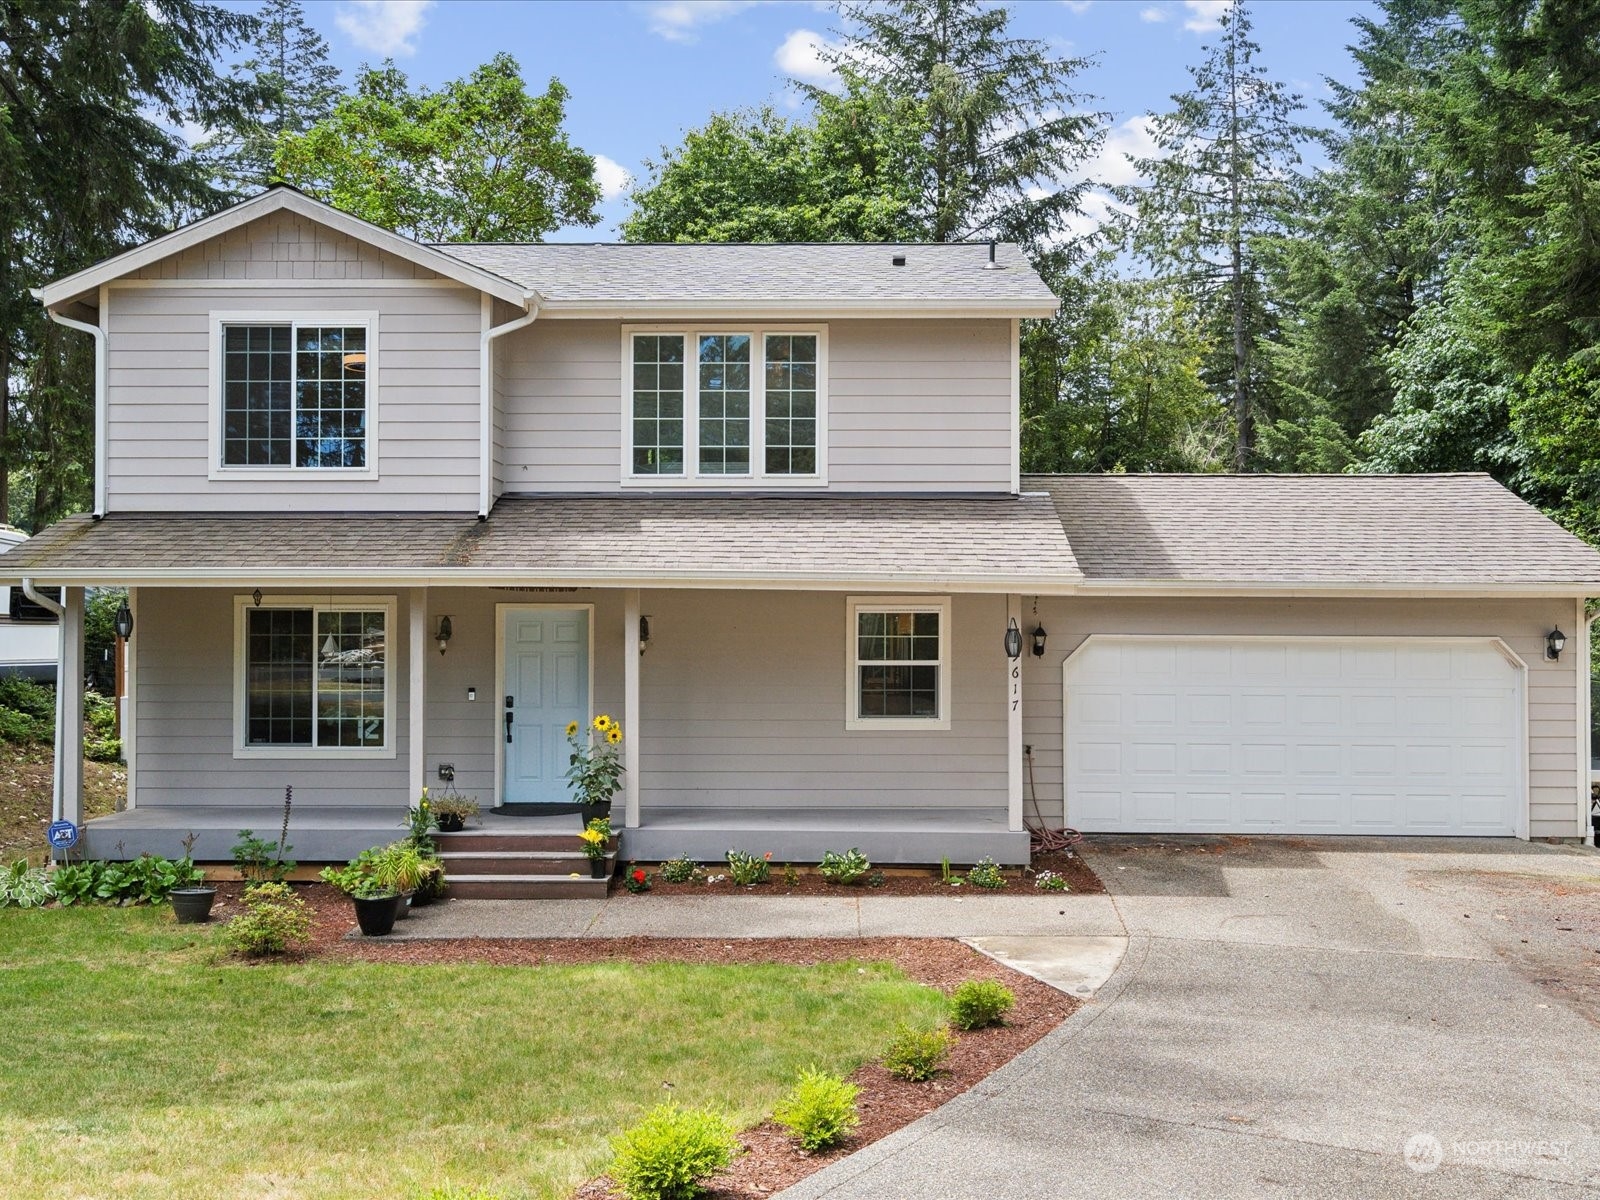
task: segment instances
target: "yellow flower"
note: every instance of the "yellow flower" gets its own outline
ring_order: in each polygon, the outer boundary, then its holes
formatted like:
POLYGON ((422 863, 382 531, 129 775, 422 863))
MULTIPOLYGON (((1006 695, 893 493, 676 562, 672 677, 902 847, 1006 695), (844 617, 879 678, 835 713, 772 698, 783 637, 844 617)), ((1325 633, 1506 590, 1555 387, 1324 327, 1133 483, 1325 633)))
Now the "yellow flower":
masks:
POLYGON ((566 730, 567 736, 571 737, 578 731, 579 723, 575 720, 568 723, 566 730))
POLYGON ((582 840, 592 845, 599 845, 607 839, 601 831, 591 828, 585 828, 579 835, 582 840))
POLYGON ((614 745, 620 744, 623 739, 621 728, 614 725, 606 734, 606 740, 609 744, 614 745))
POLYGON ((595 730, 604 733, 612 728, 613 723, 610 717, 606 714, 601 714, 594 719, 593 725, 595 730))

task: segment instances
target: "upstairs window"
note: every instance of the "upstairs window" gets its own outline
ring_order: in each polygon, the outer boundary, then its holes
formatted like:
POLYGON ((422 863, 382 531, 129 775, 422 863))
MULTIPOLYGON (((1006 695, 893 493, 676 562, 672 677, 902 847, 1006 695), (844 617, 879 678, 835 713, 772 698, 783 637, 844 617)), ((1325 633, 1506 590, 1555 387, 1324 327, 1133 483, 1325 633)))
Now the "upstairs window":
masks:
POLYGON ((630 382, 625 398, 625 478, 635 483, 725 485, 741 484, 817 486, 825 482, 825 335, 820 331, 733 330, 703 331, 629 330, 625 336, 625 373, 630 382))
POLYGON ((321 319, 312 321, 220 320, 218 464, 224 469, 255 468, 365 471, 369 468, 371 343, 371 321, 321 319))

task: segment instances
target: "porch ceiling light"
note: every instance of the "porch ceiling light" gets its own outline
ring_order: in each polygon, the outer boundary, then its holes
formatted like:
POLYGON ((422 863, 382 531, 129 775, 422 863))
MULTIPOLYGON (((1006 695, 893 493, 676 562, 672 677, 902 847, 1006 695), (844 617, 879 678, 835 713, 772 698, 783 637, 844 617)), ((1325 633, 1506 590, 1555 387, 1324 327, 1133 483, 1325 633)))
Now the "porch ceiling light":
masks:
POLYGON ((453 635, 453 630, 450 616, 443 616, 440 620, 436 636, 437 645, 441 655, 445 654, 449 642, 453 635))
POLYGON ((367 363, 367 357, 365 352, 350 352, 343 355, 342 361, 344 369, 351 373, 364 373, 367 363))
POLYGON ((133 630, 133 616, 125 598, 120 604, 114 615, 114 629, 117 637, 123 640, 129 639, 133 630))
POLYGON ((1042 657, 1045 652, 1047 633, 1040 623, 1032 632, 1032 654, 1037 657, 1042 657))
POLYGON ((1546 660, 1554 661, 1558 659, 1566 643, 1566 636, 1557 626, 1546 636, 1546 660))
POLYGON ((1004 646, 1007 657, 1014 660, 1020 657, 1022 650, 1022 636, 1016 620, 1013 618, 1008 621, 1008 626, 1004 638, 1004 646))

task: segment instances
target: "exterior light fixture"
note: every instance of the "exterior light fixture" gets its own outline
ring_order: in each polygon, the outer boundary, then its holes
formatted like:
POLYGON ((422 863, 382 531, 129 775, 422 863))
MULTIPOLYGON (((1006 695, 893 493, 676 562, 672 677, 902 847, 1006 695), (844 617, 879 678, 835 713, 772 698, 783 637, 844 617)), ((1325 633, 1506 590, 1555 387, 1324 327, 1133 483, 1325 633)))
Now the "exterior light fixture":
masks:
POLYGON ((1047 633, 1040 623, 1032 632, 1032 652, 1035 657, 1042 657, 1045 652, 1047 633))
POLYGON ((639 619, 638 638, 639 653, 642 657, 648 648, 650 641, 650 618, 642 615, 639 619))
POLYGON ((367 357, 364 351, 346 352, 342 358, 342 363, 345 370, 350 373, 364 373, 367 365, 367 357))
POLYGON ((436 638, 437 644, 441 655, 445 654, 449 642, 454 634, 450 617, 444 616, 440 618, 436 638))
POLYGON ((1022 636, 1015 618, 1009 620, 1007 629, 1004 638, 1004 646, 1007 657, 1014 660, 1020 657, 1022 650, 1022 636))
POLYGON ((1566 643, 1566 636, 1557 626, 1546 636, 1546 660, 1554 661, 1558 659, 1566 643))
POLYGON ((113 623, 116 636, 125 641, 129 639, 133 630, 133 616, 125 598, 120 604, 114 615, 113 623))
POLYGON ((252 592, 252 597, 255 607, 259 608, 262 602, 263 594, 259 588, 257 588, 252 592))

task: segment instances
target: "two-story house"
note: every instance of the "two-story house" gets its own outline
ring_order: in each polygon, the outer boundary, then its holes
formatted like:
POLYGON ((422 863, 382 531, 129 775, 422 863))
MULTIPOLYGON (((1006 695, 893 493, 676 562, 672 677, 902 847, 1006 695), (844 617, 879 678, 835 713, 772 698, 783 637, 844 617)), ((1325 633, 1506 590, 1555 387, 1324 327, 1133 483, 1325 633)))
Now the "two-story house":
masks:
MULTIPOLYGON (((1015 247, 975 245, 418 245, 280 187, 42 289, 43 305, 97 342, 95 512, 64 520, 0 559, 10 583, 63 586, 63 746, 74 747, 84 586, 129 587, 128 811, 89 824, 90 854, 169 852, 192 830, 200 858, 221 858, 241 826, 272 831, 284 785, 295 787, 294 851, 302 861, 341 858, 393 835, 409 803, 445 773, 494 814, 566 802, 567 725, 606 711, 623 725, 626 780, 618 815, 629 857, 720 857, 730 846, 800 862, 855 844, 879 862, 1026 860, 1031 824, 1104 831, 1582 836, 1587 789, 1587 595, 1600 592, 1600 556, 1485 477, 1020 476, 1018 323, 1054 313, 1057 301, 1015 247)), ((81 787, 70 748, 58 773, 58 812, 81 816, 81 787)))

